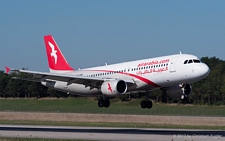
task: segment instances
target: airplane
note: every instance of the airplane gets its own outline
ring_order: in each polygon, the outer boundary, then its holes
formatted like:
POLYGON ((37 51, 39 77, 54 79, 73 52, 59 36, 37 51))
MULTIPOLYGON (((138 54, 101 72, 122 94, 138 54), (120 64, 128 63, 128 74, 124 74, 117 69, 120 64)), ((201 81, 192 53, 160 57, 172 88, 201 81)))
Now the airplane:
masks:
POLYGON ((22 80, 39 82, 43 85, 69 94, 84 96, 102 96, 98 101, 98 106, 107 108, 111 105, 108 97, 113 97, 126 94, 146 92, 146 99, 141 102, 141 108, 152 108, 153 102, 147 98, 150 92, 156 89, 162 89, 170 98, 177 98, 186 99, 192 92, 191 82, 192 83, 196 82, 205 78, 209 75, 210 71, 209 67, 196 56, 189 54, 177 54, 158 57, 114 64, 95 67, 76 70, 71 67, 64 56, 51 34, 44 36, 44 40, 50 72, 44 72, 25 70, 11 70, 14 71, 29 74, 33 77, 29 78, 25 78, 13 77, 13 79, 18 79, 22 80))

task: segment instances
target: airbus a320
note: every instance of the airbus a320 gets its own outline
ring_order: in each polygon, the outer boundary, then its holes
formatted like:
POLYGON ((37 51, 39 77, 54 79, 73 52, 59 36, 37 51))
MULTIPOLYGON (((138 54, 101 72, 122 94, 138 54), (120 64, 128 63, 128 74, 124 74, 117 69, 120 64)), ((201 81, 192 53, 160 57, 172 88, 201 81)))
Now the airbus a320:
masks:
POLYGON ((44 40, 50 72, 41 72, 26 70, 13 70, 23 73, 31 74, 32 78, 21 78, 15 77, 12 79, 17 79, 40 82, 43 85, 69 94, 85 96, 101 96, 102 98, 98 100, 98 107, 110 107, 110 102, 108 97, 114 97, 120 95, 145 92, 146 94, 146 99, 141 102, 141 108, 152 108, 152 101, 148 99, 148 93, 156 89, 162 89, 169 97, 185 99, 191 94, 192 90, 191 83, 201 80, 207 77, 210 72, 209 67, 205 63, 201 62, 199 58, 194 55, 188 54, 178 54, 159 57, 126 62, 89 68, 76 70, 71 67, 63 55, 55 41, 51 35, 44 36, 44 40))

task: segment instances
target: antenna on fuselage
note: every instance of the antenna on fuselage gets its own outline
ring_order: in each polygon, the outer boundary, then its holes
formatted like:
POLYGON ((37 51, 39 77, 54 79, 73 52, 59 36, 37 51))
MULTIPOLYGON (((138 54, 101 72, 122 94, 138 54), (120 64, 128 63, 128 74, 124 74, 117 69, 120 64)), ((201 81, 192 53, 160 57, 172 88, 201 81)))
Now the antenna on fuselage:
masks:
POLYGON ((179 50, 180 54, 182 54, 181 50, 180 52, 179 50))

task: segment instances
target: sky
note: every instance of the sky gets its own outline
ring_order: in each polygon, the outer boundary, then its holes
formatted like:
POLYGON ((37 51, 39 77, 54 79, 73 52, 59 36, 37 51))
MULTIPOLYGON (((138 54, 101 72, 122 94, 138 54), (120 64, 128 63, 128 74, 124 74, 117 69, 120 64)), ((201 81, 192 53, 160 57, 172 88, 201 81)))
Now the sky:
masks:
POLYGON ((225 0, 219 0, 215 1, 209 0, 116 0, 22 0, 0 0, 0 70, 5 70, 5 66, 18 69, 25 68, 35 71, 49 71, 43 38, 43 36, 51 34, 54 38, 70 65, 75 69, 91 67, 103 65, 106 63, 111 64, 166 55, 176 54, 180 51, 184 54, 192 54, 200 57, 216 57, 225 61, 225 0))

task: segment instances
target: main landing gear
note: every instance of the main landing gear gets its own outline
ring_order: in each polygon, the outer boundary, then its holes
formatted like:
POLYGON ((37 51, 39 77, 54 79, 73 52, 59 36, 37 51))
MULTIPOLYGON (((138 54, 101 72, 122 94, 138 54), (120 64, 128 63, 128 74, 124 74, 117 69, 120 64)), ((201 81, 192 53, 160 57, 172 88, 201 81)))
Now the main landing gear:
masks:
POLYGON ((99 107, 103 107, 108 108, 110 106, 110 102, 109 99, 102 99, 104 98, 98 100, 98 105, 99 107))
POLYGON ((141 108, 142 108, 145 109, 143 108, 151 109, 153 105, 152 101, 148 100, 143 100, 141 103, 141 108))
POLYGON ((152 100, 151 102, 148 98, 148 96, 150 92, 146 92, 146 99, 142 101, 141 102, 141 108, 146 109, 144 108, 151 109, 153 105, 152 100))

